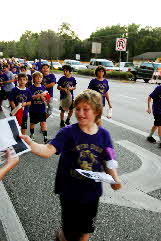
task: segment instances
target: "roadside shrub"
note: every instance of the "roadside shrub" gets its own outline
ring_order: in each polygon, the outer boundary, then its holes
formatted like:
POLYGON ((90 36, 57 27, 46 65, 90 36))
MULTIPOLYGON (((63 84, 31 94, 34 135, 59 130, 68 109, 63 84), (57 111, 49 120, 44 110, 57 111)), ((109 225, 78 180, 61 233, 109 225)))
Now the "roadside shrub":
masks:
POLYGON ((77 74, 89 76, 95 76, 95 70, 93 69, 86 69, 82 70, 78 70, 77 73, 77 74))
POLYGON ((107 71, 106 74, 107 78, 109 78, 113 79, 111 78, 116 79, 126 80, 133 79, 134 78, 133 74, 131 72, 127 72, 113 71, 107 71))
MULTIPOLYGON (((113 71, 107 71, 106 73, 106 77, 110 79, 117 79, 126 80, 133 79, 134 77, 132 73, 131 72, 127 72, 113 71)), ((86 70, 78 70, 77 73, 81 75, 91 76, 95 76, 95 70, 91 69, 93 70, 89 69, 84 69, 86 70)))

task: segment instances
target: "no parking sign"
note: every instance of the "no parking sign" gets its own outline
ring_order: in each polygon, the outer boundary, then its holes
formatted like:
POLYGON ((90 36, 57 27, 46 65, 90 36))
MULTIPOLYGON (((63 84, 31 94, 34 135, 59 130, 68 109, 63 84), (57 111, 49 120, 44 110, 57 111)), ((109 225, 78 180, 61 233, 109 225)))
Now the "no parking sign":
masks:
POLYGON ((126 49, 127 39, 125 38, 117 38, 116 41, 116 51, 126 51, 126 49))

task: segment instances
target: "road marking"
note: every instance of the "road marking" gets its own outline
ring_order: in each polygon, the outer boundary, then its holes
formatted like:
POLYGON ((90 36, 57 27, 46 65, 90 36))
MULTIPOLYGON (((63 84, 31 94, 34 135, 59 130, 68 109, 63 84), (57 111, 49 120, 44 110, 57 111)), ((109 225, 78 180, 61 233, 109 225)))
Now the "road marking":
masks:
POLYGON ((3 227, 8 241, 29 241, 27 237, 24 229, 14 208, 10 199, 4 186, 2 182, 0 182, 0 218, 2 222, 3 227))
MULTIPOLYGON (((116 125, 120 127, 124 128, 131 131, 146 137, 150 134, 148 133, 135 128, 119 122, 111 119, 106 118, 108 117, 102 116, 102 119, 106 121, 116 125)), ((159 137, 157 136, 155 136, 155 138, 158 142, 159 141, 159 137)))
POLYGON ((139 209, 143 209, 155 212, 161 213, 161 201, 150 196, 147 193, 161 188, 161 157, 137 145, 126 140, 118 141, 116 143, 136 154, 140 158, 142 162, 142 166, 137 170, 133 172, 119 176, 123 181, 127 180, 127 184, 123 184, 123 188, 116 192, 111 189, 109 185, 103 184, 104 193, 101 198, 101 202, 105 203, 109 203, 121 206, 125 206, 139 209))
POLYGON ((130 99, 137 100, 137 98, 131 97, 124 95, 119 94, 119 96, 130 99))

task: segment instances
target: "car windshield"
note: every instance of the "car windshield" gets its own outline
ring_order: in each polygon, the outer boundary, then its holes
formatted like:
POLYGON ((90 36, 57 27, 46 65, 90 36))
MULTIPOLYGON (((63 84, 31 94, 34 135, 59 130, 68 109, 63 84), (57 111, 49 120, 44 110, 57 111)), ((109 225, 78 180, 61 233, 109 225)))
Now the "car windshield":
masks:
POLYGON ((161 63, 154 63, 154 68, 156 69, 161 68, 161 63))
POLYGON ((127 63, 125 63, 125 67, 134 67, 134 64, 131 62, 127 63))
POLYGON ((105 62, 100 61, 102 62, 98 62, 98 65, 102 65, 106 67, 114 67, 114 64, 113 63, 109 61, 103 61, 105 62))
POLYGON ((74 61, 70 63, 73 65, 80 65, 80 62, 76 62, 74 61))

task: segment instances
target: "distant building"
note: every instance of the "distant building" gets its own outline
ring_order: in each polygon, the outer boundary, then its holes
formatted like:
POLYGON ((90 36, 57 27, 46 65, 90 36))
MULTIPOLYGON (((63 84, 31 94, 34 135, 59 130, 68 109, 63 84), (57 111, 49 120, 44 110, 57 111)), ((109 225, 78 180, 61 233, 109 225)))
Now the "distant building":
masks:
POLYGON ((143 62, 161 62, 161 52, 148 52, 144 53, 140 55, 133 57, 133 61, 134 65, 138 65, 143 62))

